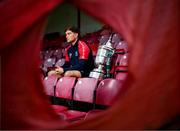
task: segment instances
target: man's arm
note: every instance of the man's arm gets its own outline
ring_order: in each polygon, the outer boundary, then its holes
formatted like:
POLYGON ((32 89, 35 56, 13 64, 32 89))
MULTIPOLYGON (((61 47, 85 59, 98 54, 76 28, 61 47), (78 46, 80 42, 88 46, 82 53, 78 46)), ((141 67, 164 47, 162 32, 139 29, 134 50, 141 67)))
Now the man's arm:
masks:
POLYGON ((85 42, 81 41, 79 41, 78 44, 79 59, 79 63, 78 64, 68 68, 64 68, 64 72, 68 71, 69 70, 76 70, 80 71, 84 69, 85 67, 85 65, 88 59, 90 52, 90 50, 88 46, 87 46, 85 42))

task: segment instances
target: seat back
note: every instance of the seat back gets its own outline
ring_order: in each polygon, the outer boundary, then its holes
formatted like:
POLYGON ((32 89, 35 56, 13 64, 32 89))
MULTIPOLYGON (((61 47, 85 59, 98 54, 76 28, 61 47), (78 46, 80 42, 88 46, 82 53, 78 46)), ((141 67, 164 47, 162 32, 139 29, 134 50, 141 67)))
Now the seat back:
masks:
POLYGON ((56 62, 55 66, 59 66, 60 67, 64 65, 65 64, 65 60, 66 59, 62 58, 60 59, 56 62))
POLYGON ((117 44, 116 45, 115 49, 118 50, 118 49, 125 50, 123 51, 127 53, 128 51, 128 45, 125 41, 121 41, 117 44))
POLYGON ((125 53, 127 54, 124 54, 120 61, 120 65, 123 66, 128 66, 128 63, 129 53, 125 53))
POLYGON ((117 79, 107 78, 109 79, 105 79, 100 82, 96 90, 96 104, 104 105, 108 106, 112 105, 112 104, 115 100, 116 95, 117 96, 121 89, 122 85, 122 81, 116 80, 117 79))
POLYGON ((125 80, 126 77, 128 73, 127 74, 128 70, 128 59, 129 53, 124 53, 126 54, 121 55, 123 54, 118 54, 115 62, 114 65, 112 73, 114 74, 114 77, 112 78, 115 78, 119 80, 125 80))
POLYGON ((94 78, 79 78, 77 83, 76 83, 74 91, 74 95, 73 99, 77 101, 87 102, 89 103, 93 103, 94 92, 97 86, 98 82, 98 80, 94 78))
POLYGON ((49 58, 45 60, 44 61, 42 66, 44 66, 42 68, 45 73, 47 73, 49 70, 49 68, 53 68, 55 64, 56 59, 54 58, 49 58))
POLYGON ((68 99, 70 99, 71 101, 72 97, 72 93, 74 85, 75 85, 76 79, 75 77, 63 77, 59 79, 56 86, 56 94, 55 92, 56 97, 68 99))
POLYGON ((128 67, 126 66, 118 66, 115 68, 114 77, 114 78, 118 80, 123 80, 121 81, 125 80, 128 74, 128 67))
POLYGON ((107 35, 102 35, 99 39, 100 46, 101 45, 107 44, 105 43, 108 41, 109 37, 108 33, 107 35))
POLYGON ((115 76, 115 79, 123 81, 127 78, 128 73, 126 72, 117 72, 115 76))
POLYGON ((50 96, 54 96, 54 92, 55 88, 58 78, 56 76, 52 75, 53 76, 48 76, 44 78, 43 83, 45 88, 46 94, 50 96))
POLYGON ((57 61, 59 59, 61 59, 63 54, 62 53, 62 49, 56 49, 55 51, 54 49, 53 56, 56 57, 57 61))
POLYGON ((51 50, 47 50, 42 52, 43 54, 44 61, 45 59, 46 61, 49 57, 50 59, 53 53, 53 51, 51 50))
POLYGON ((53 67, 55 64, 55 58, 49 58, 44 61, 44 66, 48 68, 49 67, 53 67))
POLYGON ((119 66, 121 63, 121 59, 123 58, 123 54, 118 54, 116 58, 115 65, 115 66, 119 66))

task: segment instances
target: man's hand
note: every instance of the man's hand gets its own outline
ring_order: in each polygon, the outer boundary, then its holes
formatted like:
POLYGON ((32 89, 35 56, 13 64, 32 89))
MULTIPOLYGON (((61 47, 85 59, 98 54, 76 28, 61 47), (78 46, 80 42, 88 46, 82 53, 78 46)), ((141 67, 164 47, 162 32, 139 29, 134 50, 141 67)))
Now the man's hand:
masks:
POLYGON ((63 68, 58 66, 57 67, 55 70, 57 74, 63 74, 64 72, 63 68))

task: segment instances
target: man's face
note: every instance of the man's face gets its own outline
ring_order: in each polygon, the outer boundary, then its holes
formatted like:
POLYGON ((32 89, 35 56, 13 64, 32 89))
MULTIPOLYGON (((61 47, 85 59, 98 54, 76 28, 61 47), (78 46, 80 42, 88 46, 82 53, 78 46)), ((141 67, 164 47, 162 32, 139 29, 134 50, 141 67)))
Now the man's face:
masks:
POLYGON ((65 33, 66 35, 66 39, 68 43, 72 43, 76 41, 78 37, 78 33, 73 32, 69 30, 68 29, 65 33))

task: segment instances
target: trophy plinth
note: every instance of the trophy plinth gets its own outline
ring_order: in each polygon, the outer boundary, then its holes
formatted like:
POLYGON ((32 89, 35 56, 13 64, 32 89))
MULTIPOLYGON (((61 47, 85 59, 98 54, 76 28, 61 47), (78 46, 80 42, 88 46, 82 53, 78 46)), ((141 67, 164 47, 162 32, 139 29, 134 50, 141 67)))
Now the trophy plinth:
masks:
POLYGON ((95 78, 101 80, 104 78, 105 71, 104 70, 104 66, 103 65, 99 65, 98 68, 93 69, 93 71, 91 71, 89 77, 95 78))

